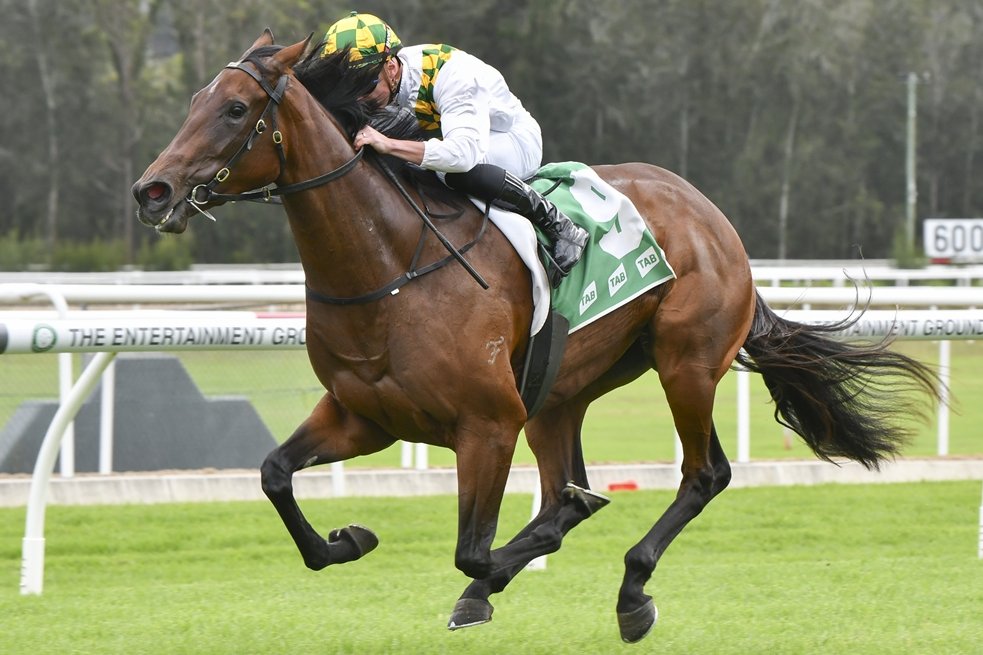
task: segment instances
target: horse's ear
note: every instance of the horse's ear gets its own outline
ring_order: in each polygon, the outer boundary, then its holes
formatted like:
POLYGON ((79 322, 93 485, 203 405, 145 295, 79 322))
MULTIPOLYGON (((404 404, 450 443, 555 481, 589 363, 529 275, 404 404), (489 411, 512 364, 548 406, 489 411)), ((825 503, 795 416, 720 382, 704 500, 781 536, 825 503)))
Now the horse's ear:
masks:
POLYGON ((261 46, 274 45, 274 36, 270 28, 268 26, 251 46, 245 51, 240 59, 243 59, 251 51, 261 46))
POLYGON ((285 70, 294 66, 307 52, 315 33, 311 32, 305 40, 283 48, 278 52, 273 57, 280 66, 285 70))

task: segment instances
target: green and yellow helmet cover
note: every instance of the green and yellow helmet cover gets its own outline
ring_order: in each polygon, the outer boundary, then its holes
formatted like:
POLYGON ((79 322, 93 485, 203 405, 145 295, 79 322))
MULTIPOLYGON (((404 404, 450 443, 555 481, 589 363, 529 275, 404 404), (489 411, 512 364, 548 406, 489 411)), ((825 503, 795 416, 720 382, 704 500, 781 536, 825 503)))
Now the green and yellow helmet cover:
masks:
POLYGON ((350 62, 357 67, 367 66, 381 63, 394 54, 402 47, 400 40, 393 30, 382 20, 371 14, 358 13, 353 11, 350 15, 338 21, 329 27, 325 35, 325 45, 321 53, 322 57, 350 48, 350 62))

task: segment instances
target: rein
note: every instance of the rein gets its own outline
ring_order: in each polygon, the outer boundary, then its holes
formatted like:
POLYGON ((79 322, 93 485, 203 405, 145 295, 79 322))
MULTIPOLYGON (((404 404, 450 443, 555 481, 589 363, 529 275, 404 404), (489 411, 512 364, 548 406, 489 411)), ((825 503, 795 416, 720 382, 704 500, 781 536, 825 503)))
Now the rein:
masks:
MULTIPOLYGON (((275 197, 308 190, 342 177, 349 173, 363 157, 365 149, 359 150, 347 161, 336 169, 305 181, 283 186, 276 185, 236 194, 224 194, 213 191, 216 186, 229 179, 232 168, 246 152, 251 151, 255 139, 267 130, 265 118, 269 115, 273 131, 272 137, 280 162, 280 172, 276 179, 280 178, 286 163, 282 133, 277 126, 276 112, 286 88, 288 77, 282 74, 275 87, 271 87, 256 70, 242 65, 242 61, 229 63, 226 67, 244 72, 254 79, 267 94, 269 100, 253 130, 234 154, 209 182, 195 186, 185 200, 195 209, 212 221, 216 220, 203 206, 216 201, 250 201, 271 202, 275 197)), ((384 161, 377 159, 379 167, 423 222, 424 226, 408 271, 399 276, 380 289, 360 296, 344 298, 324 295, 305 285, 307 298, 321 303, 339 305, 365 304, 397 293, 401 287, 410 281, 440 268, 455 260, 486 290, 490 286, 462 255, 483 237, 487 226, 489 206, 485 210, 481 227, 476 237, 459 250, 436 228, 427 212, 419 207, 384 161), (426 229, 431 230, 450 255, 418 269, 418 264, 423 248, 426 229)))
POLYGON ((439 269, 456 259, 485 290, 490 286, 462 255, 479 242, 485 232, 489 218, 490 203, 486 205, 481 226, 474 239, 459 249, 454 247, 434 225, 428 213, 418 206, 392 171, 380 157, 377 163, 388 179, 394 185, 418 216, 422 219, 424 226, 408 271, 397 277, 381 288, 369 293, 354 297, 345 298, 328 296, 314 290, 305 284, 307 299, 327 304, 342 305, 364 304, 378 300, 388 295, 396 295, 400 288, 412 280, 439 269), (430 229, 450 254, 439 260, 423 267, 417 268, 424 243, 426 229, 430 229))

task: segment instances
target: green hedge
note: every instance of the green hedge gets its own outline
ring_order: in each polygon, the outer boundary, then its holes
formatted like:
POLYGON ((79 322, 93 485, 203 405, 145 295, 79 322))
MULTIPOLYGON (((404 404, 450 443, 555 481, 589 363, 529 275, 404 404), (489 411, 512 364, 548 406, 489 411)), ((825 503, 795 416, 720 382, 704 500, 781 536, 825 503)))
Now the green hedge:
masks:
MULTIPOLYGON (((19 271, 40 268, 55 271, 82 272, 99 272, 120 270, 126 263, 126 249, 123 240, 95 240, 87 242, 64 242, 49 250, 42 238, 24 238, 15 230, 0 236, 0 271, 19 271)), ((142 244, 135 258, 136 266, 145 270, 187 270, 193 263, 193 239, 186 237, 179 239, 163 237, 142 244)))

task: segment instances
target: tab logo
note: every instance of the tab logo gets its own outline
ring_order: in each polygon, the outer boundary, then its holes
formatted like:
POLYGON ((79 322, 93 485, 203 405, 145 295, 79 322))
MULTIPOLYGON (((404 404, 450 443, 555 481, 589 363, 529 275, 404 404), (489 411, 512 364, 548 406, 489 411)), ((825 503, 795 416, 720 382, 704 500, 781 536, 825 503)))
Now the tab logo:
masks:
POLYGON ((654 247, 650 247, 645 251, 635 260, 635 264, 641 276, 645 276, 657 266, 661 262, 660 258, 656 252, 654 247))
POLYGON ((612 298, 616 294, 619 289, 627 283, 627 275, 624 263, 620 263, 618 267, 612 275, 608 279, 609 294, 612 298))
POLYGON ((580 301, 580 315, 582 315, 597 301, 597 289, 596 282, 592 281, 588 287, 584 291, 580 301))

